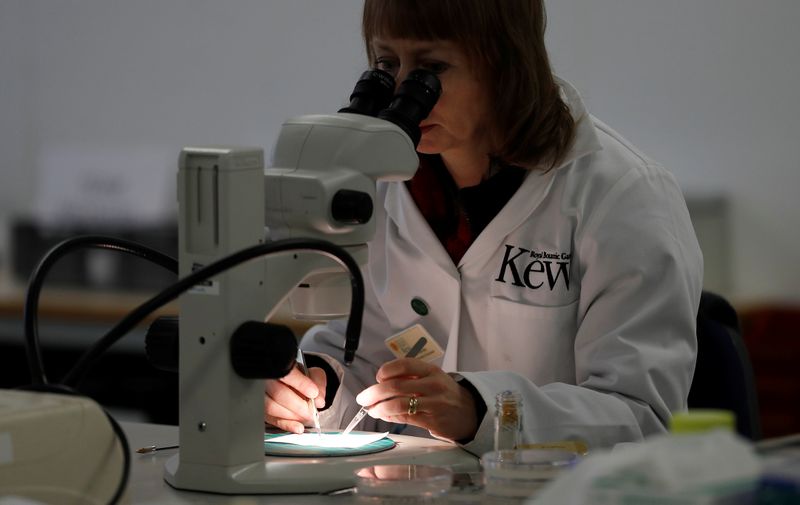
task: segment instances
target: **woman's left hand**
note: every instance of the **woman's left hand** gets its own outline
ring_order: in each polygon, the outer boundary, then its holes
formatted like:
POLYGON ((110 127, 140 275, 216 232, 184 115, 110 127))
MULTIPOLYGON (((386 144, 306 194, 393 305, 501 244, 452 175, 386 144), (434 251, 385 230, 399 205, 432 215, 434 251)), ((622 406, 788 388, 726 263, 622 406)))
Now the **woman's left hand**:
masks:
POLYGON ((377 384, 365 389, 356 398, 357 403, 363 406, 369 406, 369 416, 391 422, 411 424, 428 430, 435 436, 452 440, 471 439, 476 433, 478 426, 475 402, 471 394, 451 377, 436 366, 416 358, 402 358, 385 363, 378 371, 376 375, 377 384))

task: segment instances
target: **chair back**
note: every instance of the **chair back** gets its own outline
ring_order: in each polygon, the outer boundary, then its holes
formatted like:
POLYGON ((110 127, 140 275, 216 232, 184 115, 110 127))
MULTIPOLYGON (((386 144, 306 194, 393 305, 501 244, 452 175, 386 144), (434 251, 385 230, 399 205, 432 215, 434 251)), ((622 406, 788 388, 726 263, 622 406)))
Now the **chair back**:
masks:
POLYGON ((726 409, 735 413, 737 421, 737 432, 741 435, 755 441, 760 439, 761 433, 754 377, 750 360, 742 336, 738 316, 734 308, 723 297, 708 291, 702 291, 697 321, 698 357, 694 375, 688 399, 688 408, 726 409))

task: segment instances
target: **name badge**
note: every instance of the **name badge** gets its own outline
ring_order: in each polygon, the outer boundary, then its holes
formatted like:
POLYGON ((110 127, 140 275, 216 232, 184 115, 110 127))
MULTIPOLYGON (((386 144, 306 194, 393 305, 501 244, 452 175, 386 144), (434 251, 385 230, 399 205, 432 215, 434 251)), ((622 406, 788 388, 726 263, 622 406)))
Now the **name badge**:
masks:
POLYGON ((398 358, 406 357, 410 355, 427 362, 431 362, 443 356, 444 352, 441 347, 433 338, 421 324, 415 324, 409 328, 389 337, 385 340, 385 344, 394 355, 398 358))

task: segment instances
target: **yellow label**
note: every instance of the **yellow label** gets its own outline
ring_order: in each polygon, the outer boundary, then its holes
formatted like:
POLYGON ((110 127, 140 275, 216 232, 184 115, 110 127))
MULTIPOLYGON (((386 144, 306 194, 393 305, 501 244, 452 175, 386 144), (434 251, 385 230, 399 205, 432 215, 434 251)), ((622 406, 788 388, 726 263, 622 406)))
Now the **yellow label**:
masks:
POLYGON ((588 452, 588 448, 587 444, 581 441, 573 441, 567 440, 565 441, 558 441, 545 443, 529 444, 522 444, 516 447, 519 449, 560 449, 570 451, 585 457, 588 452))

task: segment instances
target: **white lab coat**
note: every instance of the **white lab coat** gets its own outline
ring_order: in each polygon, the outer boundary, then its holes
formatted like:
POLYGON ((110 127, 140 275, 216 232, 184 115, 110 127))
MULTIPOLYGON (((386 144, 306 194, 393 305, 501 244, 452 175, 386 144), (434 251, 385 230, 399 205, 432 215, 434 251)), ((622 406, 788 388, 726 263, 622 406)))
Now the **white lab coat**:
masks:
MULTIPOLYGON (((702 286, 702 258, 682 194, 672 175, 636 150, 612 130, 588 114, 574 89, 564 82, 561 87, 577 123, 576 141, 562 165, 546 173, 532 171, 512 198, 472 244, 456 266, 426 222, 402 182, 379 183, 376 209, 377 233, 369 245, 370 260, 364 271, 367 291, 363 329, 356 361, 346 370, 334 360, 342 358, 343 320, 312 328, 301 343, 305 350, 324 353, 343 379, 332 406, 321 413, 327 428, 346 424, 358 408, 353 397, 375 381, 376 369, 392 357, 383 339, 420 322, 446 351, 439 365, 473 383, 488 408, 473 441, 463 446, 477 456, 492 449, 495 394, 504 390, 517 390, 523 397, 523 438, 526 444, 579 438, 595 449, 663 432, 671 412, 685 409, 696 356, 695 318, 702 286), (416 313, 409 302, 416 297, 423 299, 431 310, 424 317, 416 313)), ((376 429, 375 420, 367 416, 361 429, 376 429)))

